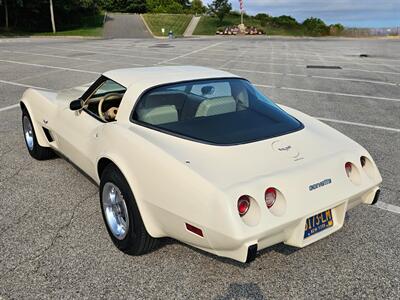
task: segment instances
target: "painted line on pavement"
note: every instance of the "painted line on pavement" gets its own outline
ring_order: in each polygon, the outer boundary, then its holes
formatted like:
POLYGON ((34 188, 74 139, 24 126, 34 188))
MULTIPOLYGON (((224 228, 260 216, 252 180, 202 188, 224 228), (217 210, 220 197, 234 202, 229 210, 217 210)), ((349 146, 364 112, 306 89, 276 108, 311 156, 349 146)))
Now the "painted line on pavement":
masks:
MULTIPOLYGON (((305 68, 308 66, 305 64, 299 64, 281 63, 263 62, 243 61, 236 61, 235 63, 253 64, 260 65, 275 65, 288 66, 300 68, 305 68)), ((372 73, 383 74, 400 75, 400 72, 382 71, 371 70, 342 67, 342 71, 352 71, 363 72, 372 73)), ((198 57, 196 57, 196 59, 201 59, 198 57)), ((212 60, 216 60, 218 59, 214 59, 212 60)))
POLYGON ((347 68, 343 68, 343 70, 357 71, 359 72, 376 73, 383 74, 400 75, 400 72, 383 71, 371 70, 361 69, 347 68))
MULTIPOLYGON (((91 53, 108 56, 114 56, 123 57, 134 58, 147 59, 156 60, 160 58, 141 57, 143 56, 133 55, 128 55, 113 53, 103 51, 103 52, 89 50, 83 49, 78 50, 78 49, 61 48, 57 47, 43 46, 39 46, 40 48, 49 49, 66 51, 75 52, 86 52, 91 53)), ((139 64, 129 63, 132 65, 143 66, 143 64, 139 64)))
POLYGON ((244 72, 262 74, 281 75, 285 76, 304 77, 323 79, 332 80, 344 81, 363 82, 368 83, 385 85, 398 86, 400 85, 399 83, 388 82, 380 81, 366 80, 354 78, 334 77, 325 76, 313 75, 302 74, 288 73, 275 72, 261 71, 253 71, 245 69, 229 68, 220 67, 220 69, 228 70, 233 71, 244 72))
POLYGON ((297 88, 283 87, 259 84, 254 84, 254 86, 258 87, 262 87, 279 89, 292 91, 296 91, 310 93, 322 94, 340 96, 349 97, 362 98, 378 100, 383 100, 387 101, 400 102, 400 99, 396 98, 390 98, 373 96, 354 94, 342 93, 336 92, 332 92, 316 90, 304 89, 297 88))
POLYGON ((375 205, 375 207, 391 212, 398 214, 400 214, 400 207, 390 204, 384 202, 378 201, 375 205))
POLYGON ((12 85, 17 86, 28 88, 31 88, 43 90, 49 90, 49 89, 41 87, 33 86, 34 85, 29 85, 21 83, 9 81, 4 80, 0 80, 0 83, 12 85))
POLYGON ((39 53, 31 52, 17 51, 5 50, 1 50, 2 52, 9 53, 13 53, 28 55, 38 56, 56 58, 66 59, 82 61, 97 62, 105 62, 101 60, 87 59, 88 58, 72 57, 64 56, 48 54, 39 53))
POLYGON ((358 126, 362 127, 366 127, 376 129, 391 131, 396 132, 400 132, 400 129, 396 128, 381 126, 373 125, 362 123, 346 121, 333 119, 327 118, 317 117, 313 116, 319 120, 329 122, 342 124, 358 126))
POLYGON ((185 54, 180 55, 174 58, 169 59, 162 61, 156 64, 161 64, 176 60, 177 59, 185 57, 202 51, 215 47, 224 43, 225 42, 218 42, 220 43, 216 43, 203 48, 198 49, 185 54))
POLYGON ((98 72, 90 71, 77 69, 71 68, 59 67, 47 65, 30 63, 16 61, 8 60, 1 60, 0 58, 0 62, 15 64, 25 65, 37 67, 46 68, 63 70, 68 71, 78 72, 82 73, 97 74, 101 74, 98 72))
POLYGON ((15 105, 11 105, 6 107, 0 108, 0 112, 6 111, 9 110, 16 108, 20 106, 19 104, 13 104, 15 105))
MULTIPOLYGON (((12 85, 27 88, 32 88, 42 90, 49 90, 49 89, 41 87, 34 86, 20 83, 8 81, 2 80, 0 80, 0 83, 12 85)), ((13 109, 19 107, 19 104, 16 104, 12 105, 0 108, 0 112, 1 112, 13 109)))

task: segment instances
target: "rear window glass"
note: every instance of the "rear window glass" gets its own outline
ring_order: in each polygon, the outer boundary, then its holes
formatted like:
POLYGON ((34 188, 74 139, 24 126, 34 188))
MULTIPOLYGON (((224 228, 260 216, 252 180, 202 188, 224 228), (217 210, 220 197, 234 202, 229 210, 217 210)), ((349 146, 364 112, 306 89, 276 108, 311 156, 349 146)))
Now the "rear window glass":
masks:
POLYGON ((139 99, 132 116, 133 120, 146 126, 183 137, 209 143, 223 145, 246 143, 278 136, 299 130, 304 127, 301 123, 284 111, 262 94, 246 80, 234 78, 227 79, 199 80, 162 86, 149 90, 139 99))

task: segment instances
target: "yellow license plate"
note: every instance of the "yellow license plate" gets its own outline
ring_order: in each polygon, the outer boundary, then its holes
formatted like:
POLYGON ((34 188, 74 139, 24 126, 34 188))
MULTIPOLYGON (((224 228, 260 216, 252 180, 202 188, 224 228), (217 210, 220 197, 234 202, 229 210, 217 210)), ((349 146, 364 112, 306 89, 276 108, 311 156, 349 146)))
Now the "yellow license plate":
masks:
POLYGON ((333 226, 333 220, 332 213, 331 209, 328 210, 320 213, 311 217, 306 220, 304 236, 304 238, 310 237, 312 235, 322 231, 328 228, 333 226))

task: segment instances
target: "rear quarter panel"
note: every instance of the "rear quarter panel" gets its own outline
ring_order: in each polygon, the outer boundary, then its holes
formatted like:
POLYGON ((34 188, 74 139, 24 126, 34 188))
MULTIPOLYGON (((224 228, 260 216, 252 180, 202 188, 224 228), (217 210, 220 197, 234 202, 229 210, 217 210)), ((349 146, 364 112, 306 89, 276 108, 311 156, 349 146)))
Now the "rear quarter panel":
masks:
MULTIPOLYGON (((133 192, 147 230, 154 237, 160 237, 169 236, 201 248, 211 248, 207 238, 201 238, 187 231, 185 227, 185 221, 204 230, 206 225, 210 228, 219 228, 223 219, 222 223, 229 224, 234 227, 232 220, 233 214, 227 199, 223 193, 207 180, 191 169, 190 164, 183 160, 177 159, 132 130, 133 124, 120 124, 112 126, 105 126, 103 133, 103 139, 107 141, 106 146, 99 154, 99 158, 104 157, 108 158, 116 164, 125 176, 133 192)), ((140 130, 150 130, 141 128, 140 130)))

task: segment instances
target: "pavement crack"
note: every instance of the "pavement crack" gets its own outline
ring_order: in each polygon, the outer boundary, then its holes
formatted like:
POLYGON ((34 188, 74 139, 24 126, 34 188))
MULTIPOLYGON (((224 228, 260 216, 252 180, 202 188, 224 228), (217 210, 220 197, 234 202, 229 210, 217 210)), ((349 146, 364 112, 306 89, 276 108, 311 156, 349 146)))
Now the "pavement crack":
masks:
POLYGON ((2 181, 1 179, 0 184, 3 184, 9 180, 19 175, 22 170, 26 169, 32 165, 32 162, 28 162, 30 163, 27 163, 19 167, 16 172, 15 172, 11 175, 7 177, 5 177, 2 181))
POLYGON ((71 225, 74 219, 77 210, 84 202, 97 194, 99 192, 95 191, 97 192, 91 194, 79 201, 75 204, 72 210, 72 213, 67 222, 58 228, 55 234, 51 240, 48 246, 47 246, 38 253, 31 258, 28 258, 19 263, 15 266, 4 272, 2 276, 0 276, 0 280, 3 280, 8 274, 12 273, 18 269, 21 266, 27 263, 32 262, 39 259, 44 255, 50 250, 52 249, 55 244, 55 243, 60 236, 61 231, 62 231, 67 228, 71 225))
POLYGON ((2 154, 1 152, 0 161, 2 161, 6 155, 14 151, 14 148, 11 147, 9 148, 4 152, 2 154))
POLYGON ((5 230, 2 230, 0 237, 2 237, 7 233, 9 229, 14 228, 15 226, 20 224, 27 215, 29 215, 30 209, 29 209, 26 211, 19 217, 17 219, 15 222, 11 222, 11 224, 10 224, 3 229, 5 230))

